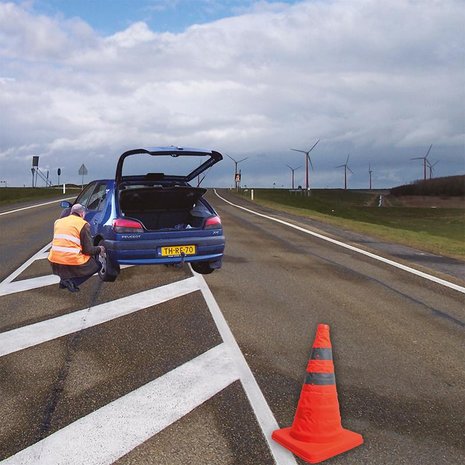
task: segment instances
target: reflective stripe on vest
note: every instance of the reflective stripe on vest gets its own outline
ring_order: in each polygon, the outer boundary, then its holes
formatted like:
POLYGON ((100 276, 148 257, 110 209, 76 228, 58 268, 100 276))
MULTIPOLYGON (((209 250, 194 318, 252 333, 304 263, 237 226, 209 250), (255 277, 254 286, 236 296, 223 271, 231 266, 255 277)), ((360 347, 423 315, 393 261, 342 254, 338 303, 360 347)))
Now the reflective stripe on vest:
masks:
POLYGON ((81 253, 81 250, 77 248, 66 247, 56 246, 52 246, 51 250, 61 252, 65 252, 70 253, 77 254, 81 253))
POLYGON ((54 229, 54 235, 50 252, 48 258, 50 262, 59 264, 70 265, 81 265, 87 262, 91 257, 82 253, 82 248, 80 238, 81 229, 88 223, 79 216, 74 215, 70 215, 55 221, 54 229))
POLYGON ((80 238, 77 238, 69 234, 54 234, 54 238, 57 239, 65 239, 75 243, 79 245, 81 245, 81 243, 80 238))

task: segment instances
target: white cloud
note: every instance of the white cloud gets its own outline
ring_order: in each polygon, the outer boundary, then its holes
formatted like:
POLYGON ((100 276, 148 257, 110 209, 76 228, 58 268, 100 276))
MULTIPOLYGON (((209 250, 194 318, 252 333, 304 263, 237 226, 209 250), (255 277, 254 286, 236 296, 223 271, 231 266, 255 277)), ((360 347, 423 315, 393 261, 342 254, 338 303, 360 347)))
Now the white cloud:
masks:
MULTIPOLYGON (((375 166, 380 180, 394 184, 418 178, 417 166, 408 159, 434 142, 431 159, 442 159, 436 170, 439 176, 463 170, 465 80, 462 26, 465 18, 463 2, 453 0, 431 1, 332 0, 328 1, 305 1, 292 5, 261 2, 235 16, 202 25, 195 25, 178 34, 153 32, 146 23, 138 22, 111 36, 101 37, 81 20, 41 16, 14 3, 0 3, 0 63, 4 77, 0 77, 0 160, 2 175, 10 184, 27 182, 32 154, 41 155, 41 163, 64 168, 71 180, 83 160, 92 162, 94 176, 113 176, 115 157, 128 147, 173 144, 208 147, 240 156, 266 154, 267 175, 251 157, 244 169, 258 185, 280 178, 284 184, 289 177, 285 164, 300 164, 300 158, 288 148, 311 146, 318 138, 322 139, 315 153, 315 183, 340 185, 340 173, 333 169, 349 151, 355 167, 351 185, 364 184, 369 159, 375 166)), ((231 164, 228 159, 209 174, 212 184, 230 176, 231 164)))

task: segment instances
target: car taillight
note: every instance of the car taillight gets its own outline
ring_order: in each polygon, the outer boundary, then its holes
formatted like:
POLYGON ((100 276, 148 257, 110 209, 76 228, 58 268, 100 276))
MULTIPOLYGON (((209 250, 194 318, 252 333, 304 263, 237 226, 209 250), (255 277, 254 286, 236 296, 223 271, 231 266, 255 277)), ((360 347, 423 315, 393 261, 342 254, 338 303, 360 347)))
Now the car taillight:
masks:
POLYGON ((210 217, 205 220, 204 229, 217 229, 222 227, 220 217, 218 216, 214 216, 210 217))
POLYGON ((119 218, 113 221, 113 228, 115 232, 120 233, 142 233, 144 230, 142 224, 137 221, 133 220, 119 218))

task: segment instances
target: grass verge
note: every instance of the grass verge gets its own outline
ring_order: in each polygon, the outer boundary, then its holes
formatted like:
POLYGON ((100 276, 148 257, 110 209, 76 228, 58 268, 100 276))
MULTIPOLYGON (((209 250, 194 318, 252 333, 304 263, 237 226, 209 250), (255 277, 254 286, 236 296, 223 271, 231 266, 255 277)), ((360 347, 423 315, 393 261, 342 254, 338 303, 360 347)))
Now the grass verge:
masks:
POLYGON ((65 194, 63 194, 61 189, 49 188, 23 188, 10 187, 6 188, 0 188, 0 205, 5 205, 22 202, 34 201, 34 200, 70 197, 79 193, 81 189, 67 189, 65 194))
MULTIPOLYGON (((433 253, 461 259, 465 259, 465 209, 459 208, 443 208, 393 207, 377 207, 379 197, 377 194, 338 190, 313 190, 311 197, 279 189, 254 189, 254 201, 261 205, 315 219, 353 231, 370 235, 379 239, 402 244, 433 253)), ((243 192, 242 196, 250 198, 250 192, 243 192)))

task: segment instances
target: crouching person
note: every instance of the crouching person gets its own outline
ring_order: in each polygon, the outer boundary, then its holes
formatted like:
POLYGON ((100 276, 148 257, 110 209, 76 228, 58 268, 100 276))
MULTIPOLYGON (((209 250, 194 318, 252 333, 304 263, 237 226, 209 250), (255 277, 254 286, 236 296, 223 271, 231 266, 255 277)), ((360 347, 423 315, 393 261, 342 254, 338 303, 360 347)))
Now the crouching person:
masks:
POLYGON ((52 245, 48 258, 51 264, 53 273, 60 277, 59 289, 67 289, 71 292, 75 292, 79 291, 79 285, 89 279, 92 275, 100 270, 101 264, 97 259, 98 254, 104 255, 105 251, 104 247, 93 245, 90 233, 90 225, 84 218, 86 211, 84 206, 76 204, 71 207, 70 215, 55 221, 52 245))

